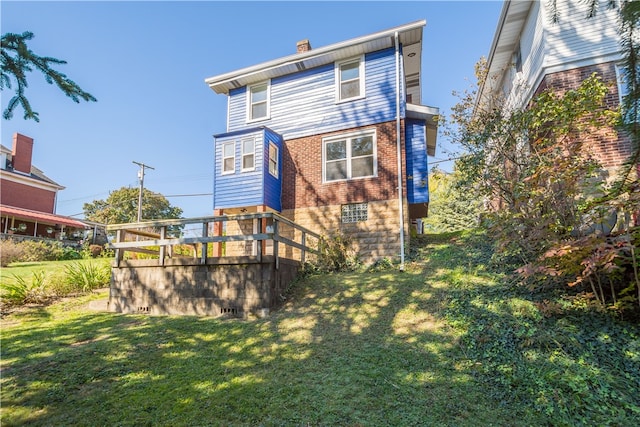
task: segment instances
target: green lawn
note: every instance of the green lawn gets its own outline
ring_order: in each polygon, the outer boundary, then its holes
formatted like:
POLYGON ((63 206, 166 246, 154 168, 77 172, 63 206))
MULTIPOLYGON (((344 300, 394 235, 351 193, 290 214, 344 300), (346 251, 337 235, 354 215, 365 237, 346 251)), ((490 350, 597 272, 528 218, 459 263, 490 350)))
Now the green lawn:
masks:
POLYGON ((386 271, 314 275, 297 282, 284 307, 265 319, 229 320, 200 317, 121 315, 89 311, 88 301, 107 297, 103 292, 11 314, 2 319, 2 425, 300 426, 398 426, 631 425, 640 415, 640 330, 636 324, 615 321, 570 304, 551 317, 535 297, 509 284, 506 276, 486 269, 490 255, 481 235, 418 238, 406 272, 386 271))
POLYGON ((95 264, 110 263, 112 259, 104 258, 99 258, 97 259, 84 259, 74 260, 54 261, 32 262, 19 262, 13 263, 8 267, 0 268, 0 275, 3 280, 13 280, 14 276, 22 277, 25 279, 30 279, 35 272, 44 271, 48 275, 62 274, 65 270, 65 266, 76 264, 95 264))

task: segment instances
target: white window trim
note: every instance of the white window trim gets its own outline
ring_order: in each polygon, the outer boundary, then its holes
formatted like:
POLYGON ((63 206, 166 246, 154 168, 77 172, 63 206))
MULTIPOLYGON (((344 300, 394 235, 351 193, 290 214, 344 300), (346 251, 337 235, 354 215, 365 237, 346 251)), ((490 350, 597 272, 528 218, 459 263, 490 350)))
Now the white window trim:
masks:
POLYGON ((241 149, 241 172, 246 172, 253 171, 257 168, 255 167, 256 161, 256 142, 255 138, 245 138, 240 141, 241 149), (253 155, 253 163, 252 167, 248 168, 244 168, 244 158, 249 155, 253 155), (244 143, 247 141, 253 141, 253 152, 244 152, 244 143))
POLYGON ((624 82, 624 66, 621 64, 616 64, 615 67, 616 75, 616 79, 618 90, 619 99, 618 97, 619 105, 623 105, 623 98, 627 92, 626 84, 624 82))
POLYGON ((268 170, 271 175, 277 179, 279 176, 279 150, 278 146, 274 143, 273 142, 269 142, 267 150, 268 150, 268 160, 267 164, 268 170), (271 152, 270 148, 273 146, 275 149, 275 174, 271 172, 271 152))
POLYGON ((373 130, 366 130, 337 135, 333 135, 322 139, 322 183, 332 183, 356 180, 375 178, 378 176, 377 163, 377 133, 375 129, 373 130), (373 139, 373 174, 366 176, 352 178, 351 155, 351 139, 357 137, 368 136, 370 135, 373 139), (326 144, 344 139, 348 140, 347 155, 347 178, 327 181, 326 176, 326 144))
POLYGON ((231 142, 227 142, 223 143, 221 149, 222 149, 221 156, 221 175, 225 175, 234 174, 235 172, 236 161, 235 156, 236 158, 235 147, 235 141, 231 142), (229 158, 233 158, 233 169, 230 171, 225 171, 225 160, 229 158), (233 156, 231 157, 225 157, 225 147, 229 145, 233 146, 233 156))
POLYGON ((335 95, 336 103, 350 102, 351 101, 365 98, 365 59, 364 55, 360 55, 360 56, 341 61, 335 63, 335 95), (344 64, 350 63, 355 61, 359 61, 359 74, 360 92, 359 96, 342 99, 340 95, 341 91, 340 71, 340 67, 344 64))
POLYGON ((270 98, 271 80, 269 80, 247 86, 246 103, 247 106, 246 111, 247 123, 257 122, 271 119, 270 118, 270 98), (261 86, 265 84, 267 85, 266 104, 266 114, 264 117, 256 118, 252 118, 251 114, 252 112, 251 93, 251 89, 257 86, 261 86))

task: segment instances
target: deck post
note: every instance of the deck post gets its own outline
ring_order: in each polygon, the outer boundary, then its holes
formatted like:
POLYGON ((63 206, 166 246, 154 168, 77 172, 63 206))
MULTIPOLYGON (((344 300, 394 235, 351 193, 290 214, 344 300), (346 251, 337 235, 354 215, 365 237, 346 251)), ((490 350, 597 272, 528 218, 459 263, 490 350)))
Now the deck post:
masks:
MULTIPOLYGON (((162 244, 161 244, 159 248, 159 262, 160 266, 164 266, 165 264, 166 249, 166 245, 162 244)), ((160 226, 160 239, 163 240, 166 238, 166 231, 167 227, 166 226, 162 226, 161 228, 160 226)))
POLYGON ((301 263, 303 264, 305 263, 306 247, 306 232, 302 231, 301 243, 302 247, 301 252, 301 263))
MULTIPOLYGON (((208 243, 204 242, 201 245, 201 264, 206 264, 207 257, 208 253, 208 243)), ((202 236, 204 237, 208 237, 209 222, 203 222, 202 229, 202 236)))
MULTIPOLYGON (((122 249, 116 248, 115 253, 116 266, 120 267, 120 262, 121 262, 123 258, 124 250, 122 249)), ((116 232, 116 242, 120 243, 121 242, 123 241, 124 230, 120 229, 119 228, 116 232)))
POLYGON ((279 266, 278 246, 279 228, 279 221, 275 218, 274 217, 273 226, 274 239, 273 242, 273 254, 275 261, 275 269, 278 270, 279 266))
MULTIPOLYGON (((222 236, 223 226, 222 220, 214 220, 213 235, 216 237, 222 236)), ((213 245, 212 257, 222 257, 222 242, 214 242, 213 245)), ((214 216, 218 217, 223 215, 223 209, 214 209, 214 216)))

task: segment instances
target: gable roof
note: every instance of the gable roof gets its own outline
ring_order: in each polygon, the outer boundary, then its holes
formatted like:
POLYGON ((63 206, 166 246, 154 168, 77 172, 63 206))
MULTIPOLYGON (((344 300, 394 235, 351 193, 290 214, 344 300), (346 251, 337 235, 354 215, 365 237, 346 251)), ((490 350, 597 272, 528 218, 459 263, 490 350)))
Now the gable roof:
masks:
POLYGON ((231 89, 242 87, 250 84, 320 66, 359 55, 392 47, 395 45, 394 34, 398 32, 399 40, 403 47, 403 55, 408 91, 414 94, 412 102, 420 104, 420 82, 423 28, 426 24, 426 20, 420 20, 393 28, 322 47, 280 58, 205 79, 210 88, 219 94, 228 94, 231 89))
MULTIPOLYGON (((50 178, 45 175, 42 170, 32 165, 31 170, 29 175, 22 173, 14 171, 12 166, 6 165, 1 165, 0 169, 4 172, 8 172, 16 175, 17 176, 30 178, 50 185, 58 190, 64 189, 65 187, 59 184, 50 178)), ((5 154, 9 159, 12 155, 12 151, 3 145, 0 144, 0 153, 5 154)))

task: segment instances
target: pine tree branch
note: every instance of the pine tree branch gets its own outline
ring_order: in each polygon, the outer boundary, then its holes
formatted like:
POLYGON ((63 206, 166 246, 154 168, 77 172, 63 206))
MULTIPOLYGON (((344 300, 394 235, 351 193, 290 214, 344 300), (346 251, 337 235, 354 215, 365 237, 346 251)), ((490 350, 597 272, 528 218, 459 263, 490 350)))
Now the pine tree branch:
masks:
POLYGON ((16 82, 15 94, 11 99, 3 113, 3 117, 8 120, 12 118, 15 109, 20 105, 24 110, 24 119, 32 119, 39 122, 38 112, 33 111, 24 91, 28 87, 27 74, 35 69, 43 74, 46 82, 50 84, 55 84, 64 94, 78 104, 81 99, 87 102, 92 101, 97 101, 95 97, 83 89, 63 73, 52 68, 55 65, 65 65, 66 61, 51 57, 41 57, 28 48, 27 42, 33 38, 33 33, 26 31, 21 34, 7 33, 3 34, 1 40, 0 64, 1 68, 0 81, 0 90, 13 88, 12 81, 16 82))

